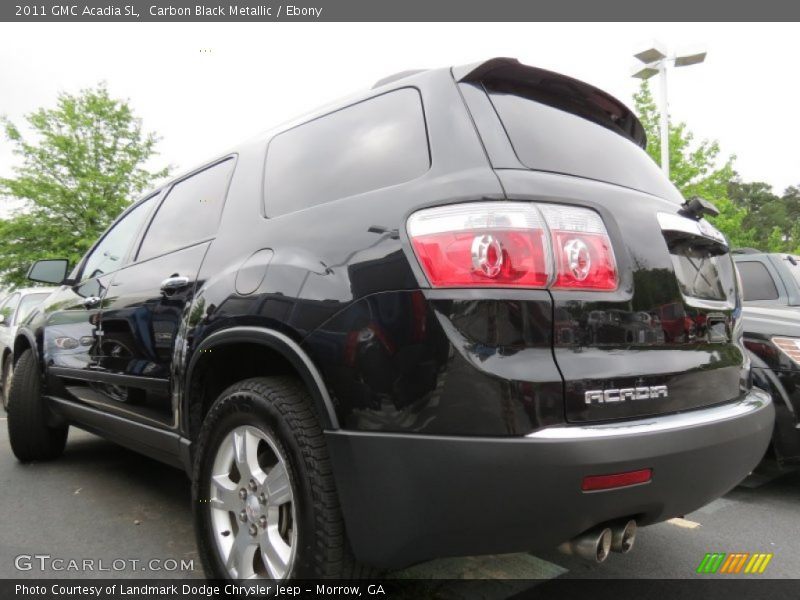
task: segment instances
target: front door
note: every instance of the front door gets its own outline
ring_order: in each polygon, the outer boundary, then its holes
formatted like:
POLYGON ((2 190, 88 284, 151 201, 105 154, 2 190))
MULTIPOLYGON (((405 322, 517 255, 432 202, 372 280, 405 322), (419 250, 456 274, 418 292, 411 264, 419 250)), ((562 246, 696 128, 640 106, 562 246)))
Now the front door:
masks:
POLYGON ((99 360, 102 351, 103 337, 101 318, 101 308, 115 274, 130 258, 130 251, 155 203, 156 195, 139 203, 127 211, 100 240, 81 263, 73 285, 63 287, 48 298, 42 307, 46 319, 43 336, 43 356, 54 385, 55 394, 93 405, 103 404, 105 400, 103 375, 99 360))

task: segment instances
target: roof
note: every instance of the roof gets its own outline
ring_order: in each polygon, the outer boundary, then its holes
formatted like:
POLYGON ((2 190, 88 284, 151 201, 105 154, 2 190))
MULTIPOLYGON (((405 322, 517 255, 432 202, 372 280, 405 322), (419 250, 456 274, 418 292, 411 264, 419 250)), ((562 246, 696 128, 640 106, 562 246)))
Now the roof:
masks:
POLYGON ((640 121, 627 106, 609 94, 589 84, 558 73, 522 64, 517 59, 500 57, 487 60, 469 65, 453 67, 449 69, 420 69, 403 71, 380 79, 369 89, 356 92, 328 103, 276 126, 230 148, 226 152, 213 155, 213 159, 206 160, 171 176, 139 197, 132 205, 200 169, 250 146, 258 145, 284 131, 374 95, 374 89, 408 79, 413 83, 416 76, 424 76, 432 71, 449 71, 458 82, 480 82, 488 84, 499 82, 514 82, 524 86, 527 92, 534 91, 536 100, 594 121, 630 139, 642 147, 646 147, 646 135, 640 121))

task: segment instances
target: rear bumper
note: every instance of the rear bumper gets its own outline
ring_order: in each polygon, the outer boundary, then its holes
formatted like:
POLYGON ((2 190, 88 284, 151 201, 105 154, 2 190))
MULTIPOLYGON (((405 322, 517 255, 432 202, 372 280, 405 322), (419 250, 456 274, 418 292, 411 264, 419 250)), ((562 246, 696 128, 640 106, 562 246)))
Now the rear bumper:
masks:
POLYGON ((471 438, 335 431, 327 436, 350 542, 358 559, 376 566, 395 568, 438 557, 523 551, 555 545, 605 521, 635 516, 642 525, 689 513, 728 491, 746 476, 761 459, 773 433, 774 409, 769 395, 755 389, 744 399, 736 403, 683 413, 606 425, 549 427, 522 438, 471 438), (649 483, 607 491, 581 492, 583 477, 642 469, 651 468, 654 475, 649 483))

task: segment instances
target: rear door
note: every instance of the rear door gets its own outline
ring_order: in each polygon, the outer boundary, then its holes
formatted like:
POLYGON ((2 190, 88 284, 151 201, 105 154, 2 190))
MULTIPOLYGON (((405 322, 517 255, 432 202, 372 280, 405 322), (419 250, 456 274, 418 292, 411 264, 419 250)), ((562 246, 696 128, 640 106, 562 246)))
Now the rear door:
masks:
POLYGON ((800 256, 785 254, 772 254, 768 256, 771 264, 777 269, 779 277, 786 289, 789 306, 800 306, 800 256))
MULTIPOLYGON (((680 411, 725 402, 741 397, 746 385, 743 350, 737 330, 741 309, 734 268, 725 238, 705 220, 687 216, 681 206, 684 200, 641 147, 645 140, 633 115, 617 100, 586 84, 546 71, 509 63, 477 69, 460 85, 508 199, 535 202, 543 213, 563 206, 588 208, 602 219, 610 244, 618 280, 615 288, 604 291, 549 285, 559 325, 554 332, 554 354, 564 381, 565 418, 572 422, 601 421, 680 411)), ((554 264, 579 270, 599 258, 578 221, 549 221, 554 264), (590 251, 580 254, 574 249, 588 246, 590 251)))
POLYGON ((154 214, 131 264, 116 273, 103 304, 102 321, 103 339, 98 361, 105 383, 102 391, 106 405, 142 422, 173 427, 177 425, 170 392, 170 375, 176 343, 181 334, 182 318, 194 295, 199 269, 209 246, 216 233, 234 163, 234 158, 228 158, 195 172, 172 185, 154 214))

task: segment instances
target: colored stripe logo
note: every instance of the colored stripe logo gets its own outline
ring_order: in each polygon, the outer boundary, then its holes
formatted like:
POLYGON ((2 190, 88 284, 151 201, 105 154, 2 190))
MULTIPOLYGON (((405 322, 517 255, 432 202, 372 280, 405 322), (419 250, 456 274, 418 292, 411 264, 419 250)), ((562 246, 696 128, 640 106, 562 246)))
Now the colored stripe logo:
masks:
POLYGON ((773 553, 706 553, 696 570, 698 574, 759 574, 764 573, 773 556, 773 553))

